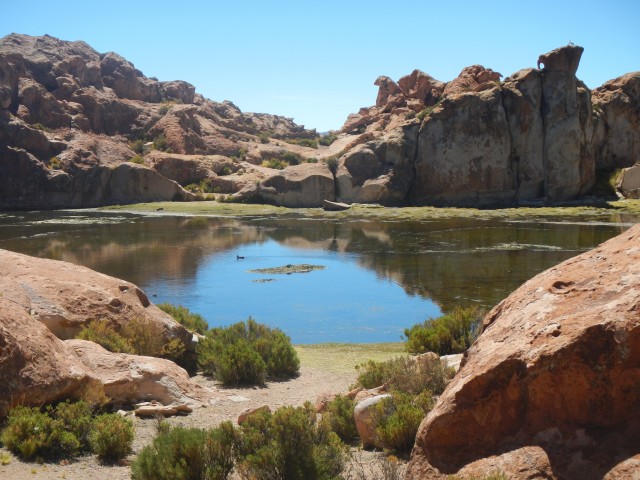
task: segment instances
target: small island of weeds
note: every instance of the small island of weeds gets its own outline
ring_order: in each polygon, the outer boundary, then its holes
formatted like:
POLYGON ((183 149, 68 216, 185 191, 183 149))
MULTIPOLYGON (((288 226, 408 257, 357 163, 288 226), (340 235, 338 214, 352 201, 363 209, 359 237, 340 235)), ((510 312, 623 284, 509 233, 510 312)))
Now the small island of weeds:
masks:
POLYGON ((289 275, 295 273, 308 273, 312 271, 323 270, 327 267, 321 265, 301 264, 293 265, 289 264, 284 266, 249 270, 250 273, 267 274, 285 274, 289 275))

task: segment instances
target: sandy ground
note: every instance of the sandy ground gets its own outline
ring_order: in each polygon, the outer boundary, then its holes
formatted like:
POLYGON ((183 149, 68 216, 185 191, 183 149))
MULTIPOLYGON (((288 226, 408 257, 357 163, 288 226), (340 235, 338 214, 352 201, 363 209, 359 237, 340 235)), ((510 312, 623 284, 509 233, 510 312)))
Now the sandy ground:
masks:
MULTIPOLYGON (((298 349, 301 359, 300 375, 296 378, 285 382, 269 382, 265 388, 222 388, 217 383, 200 376, 194 378, 205 387, 218 389, 225 397, 215 405, 194 410, 190 415, 168 418, 169 424, 190 427, 206 428, 215 426, 224 420, 236 421, 239 414, 247 408, 269 405, 272 411, 283 405, 302 405, 306 400, 314 403, 318 395, 325 392, 345 393, 356 379, 356 372, 353 366, 369 356, 379 359, 398 354, 396 346, 371 356, 364 352, 353 352, 349 355, 344 355, 341 348, 298 349), (341 361, 336 362, 336 355, 340 355, 341 361)), ((135 418, 136 435, 133 446, 133 452, 122 465, 102 466, 95 456, 84 456, 73 461, 56 464, 41 464, 24 462, 12 455, 7 465, 0 464, 0 479, 5 480, 35 479, 40 480, 58 479, 73 480, 118 480, 131 478, 131 470, 128 464, 143 447, 151 442, 156 433, 157 420, 135 418)), ((386 457, 380 453, 358 451, 354 450, 355 460, 349 465, 347 478, 355 480, 386 478, 374 471, 386 457)), ((5 449, 0 448, 0 455, 9 453, 5 449)), ((398 466, 401 471, 405 467, 402 462, 398 466)))

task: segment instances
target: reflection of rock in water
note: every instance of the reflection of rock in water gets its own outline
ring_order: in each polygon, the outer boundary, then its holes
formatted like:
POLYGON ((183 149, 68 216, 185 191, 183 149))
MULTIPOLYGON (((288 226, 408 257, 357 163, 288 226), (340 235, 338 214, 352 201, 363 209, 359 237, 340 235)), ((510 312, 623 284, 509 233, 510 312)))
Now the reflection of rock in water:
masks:
POLYGON ((267 283, 276 281, 276 279, 271 278, 268 278, 264 279, 257 279, 251 281, 254 283, 267 283))

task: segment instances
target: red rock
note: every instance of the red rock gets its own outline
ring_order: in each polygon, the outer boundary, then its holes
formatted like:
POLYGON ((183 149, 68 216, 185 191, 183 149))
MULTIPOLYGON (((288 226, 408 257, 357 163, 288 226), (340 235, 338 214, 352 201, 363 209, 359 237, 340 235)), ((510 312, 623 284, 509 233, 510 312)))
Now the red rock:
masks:
POLYGON ((636 226, 593 250, 566 261, 532 278, 493 309, 485 318, 483 333, 465 355, 462 367, 420 427, 406 478, 445 478, 449 474, 482 472, 493 461, 508 477, 522 478, 520 468, 526 464, 535 471, 545 472, 546 478, 601 478, 618 469, 617 465, 639 454, 640 424, 636 414, 640 405, 640 335, 640 226, 636 226))
POLYGON ((239 416, 237 420, 237 425, 241 425, 247 421, 251 417, 257 414, 265 412, 267 413, 271 413, 271 408, 267 405, 263 405, 261 406, 248 408, 242 411, 239 416))

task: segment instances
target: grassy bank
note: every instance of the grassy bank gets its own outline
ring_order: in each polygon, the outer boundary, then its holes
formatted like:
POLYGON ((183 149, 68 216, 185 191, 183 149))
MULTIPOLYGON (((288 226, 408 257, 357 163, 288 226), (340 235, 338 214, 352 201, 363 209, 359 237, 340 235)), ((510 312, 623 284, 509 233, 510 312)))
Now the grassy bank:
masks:
POLYGON ((307 345, 296 345, 295 347, 302 365, 337 373, 346 373, 353 372, 356 365, 360 364, 368 360, 383 361, 401 355, 405 355, 404 343, 396 342, 398 343, 380 343, 364 344, 342 343, 330 343, 307 345))
POLYGON ((618 201, 603 202, 597 206, 573 204, 568 206, 528 207, 493 209, 414 207, 393 208, 370 205, 354 205, 350 210, 335 212, 327 212, 320 208, 303 208, 293 209, 268 205, 219 203, 214 201, 182 202, 163 202, 104 207, 99 210, 158 215, 184 215, 226 217, 282 217, 344 219, 348 220, 361 219, 396 221, 416 221, 440 218, 523 219, 554 217, 590 217, 599 218, 619 214, 640 215, 640 200, 620 200, 618 201))

